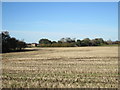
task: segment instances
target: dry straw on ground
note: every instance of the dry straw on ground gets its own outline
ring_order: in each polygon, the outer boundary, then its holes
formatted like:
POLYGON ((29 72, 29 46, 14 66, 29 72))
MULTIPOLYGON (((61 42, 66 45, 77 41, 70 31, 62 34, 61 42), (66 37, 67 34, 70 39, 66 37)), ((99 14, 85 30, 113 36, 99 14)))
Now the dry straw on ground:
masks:
POLYGON ((67 48, 35 48, 35 51, 21 52, 15 52, 3 54, 2 64, 3 68, 3 74, 2 78, 3 82, 2 86, 5 88, 13 87, 17 87, 17 88, 21 87, 34 88, 99 88, 97 87, 106 88, 117 88, 118 86, 118 47, 71 47, 67 48))

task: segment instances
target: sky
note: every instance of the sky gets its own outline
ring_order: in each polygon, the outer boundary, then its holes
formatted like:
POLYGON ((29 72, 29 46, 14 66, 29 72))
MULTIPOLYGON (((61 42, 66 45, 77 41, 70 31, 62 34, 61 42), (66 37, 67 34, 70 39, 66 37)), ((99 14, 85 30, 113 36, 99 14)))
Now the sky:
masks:
POLYGON ((118 40, 118 3, 116 2, 3 2, 2 5, 2 30, 6 30, 9 31, 11 37, 14 37, 20 40, 23 40, 28 43, 38 43, 39 40, 43 38, 47 38, 53 41, 54 40, 55 41, 59 40, 64 37, 69 37, 79 39, 89 38, 91 39, 98 38, 102 38, 105 40, 110 40, 108 39, 114 40, 112 41, 118 40))

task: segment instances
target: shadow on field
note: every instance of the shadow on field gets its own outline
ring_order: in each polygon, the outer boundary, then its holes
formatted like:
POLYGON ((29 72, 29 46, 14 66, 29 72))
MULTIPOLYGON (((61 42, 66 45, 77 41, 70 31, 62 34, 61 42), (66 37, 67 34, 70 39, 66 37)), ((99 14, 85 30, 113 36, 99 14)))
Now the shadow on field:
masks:
POLYGON ((23 49, 21 50, 12 50, 8 52, 3 52, 1 53, 6 53, 19 52, 24 52, 35 51, 39 51, 39 49, 23 49))

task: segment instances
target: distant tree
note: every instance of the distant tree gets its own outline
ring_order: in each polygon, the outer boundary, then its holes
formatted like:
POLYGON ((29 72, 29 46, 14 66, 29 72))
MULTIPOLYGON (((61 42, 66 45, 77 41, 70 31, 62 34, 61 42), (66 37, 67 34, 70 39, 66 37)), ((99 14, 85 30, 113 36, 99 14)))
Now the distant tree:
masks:
POLYGON ((3 39, 1 41, 3 42, 0 42, 0 45, 2 45, 2 52, 7 52, 15 50, 18 48, 21 50, 22 49, 26 47, 26 43, 22 41, 16 40, 16 38, 11 38, 9 34, 9 32, 5 31, 4 31, 0 33, 0 37, 3 39))
POLYGON ((9 46, 9 48, 15 50, 17 46, 16 40, 17 42, 16 38, 11 38, 8 40, 9 46))
POLYGON ((94 39, 92 39, 91 42, 91 46, 97 46, 96 40, 94 39))
POLYGON ((1 31, 2 40, 1 44, 2 42, 2 52, 8 52, 10 50, 9 46, 10 48, 10 44, 8 42, 10 38, 9 33, 10 32, 4 31, 2 33, 1 31))
POLYGON ((52 42, 50 40, 46 39, 40 39, 39 42, 39 44, 51 44, 52 42))
POLYGON ((77 46, 81 46, 81 40, 78 39, 76 43, 77 46))
POLYGON ((2 34, 0 32, 0 53, 2 53, 2 34))
POLYGON ((91 44, 91 40, 88 38, 86 38, 81 41, 81 46, 90 46, 91 44))
POLYGON ((114 41, 113 44, 119 44, 120 46, 120 41, 116 40, 118 41, 114 41))
POLYGON ((65 38, 66 42, 68 43, 72 43, 74 41, 72 39, 68 37, 69 38, 65 38))
POLYGON ((101 38, 98 38, 99 41, 102 45, 104 42, 105 41, 101 38))
POLYGON ((101 38, 96 38, 92 40, 91 41, 92 46, 99 46, 105 44, 106 44, 104 40, 101 38))
POLYGON ((65 38, 61 38, 59 41, 62 43, 66 42, 66 39, 65 38))
POLYGON ((63 43, 74 43, 75 42, 75 38, 72 39, 68 37, 66 38, 62 38, 58 41, 61 41, 63 43))
POLYGON ((20 50, 24 49, 26 47, 26 43, 22 41, 16 40, 17 45, 17 49, 20 50))
POLYGON ((59 43, 59 44, 63 42, 61 41, 56 42, 59 43))
POLYGON ((58 43, 56 41, 52 41, 52 45, 54 43, 58 43))
POLYGON ((110 45, 114 43, 110 40, 108 40, 106 41, 108 45, 110 45))
MULTIPOLYGON (((96 38, 91 40, 88 38, 82 39, 84 40, 79 40, 79 38, 76 42, 75 38, 72 39, 68 37, 66 38, 62 38, 58 41, 57 42, 55 41, 51 41, 47 39, 42 39, 39 41, 40 45, 40 46, 45 47, 69 47, 82 46, 98 46, 103 45, 108 43, 101 38, 96 38)), ((113 43, 115 43, 115 42, 114 42, 110 41, 113 43)), ((116 44, 117 43, 118 43, 117 41, 116 44)))

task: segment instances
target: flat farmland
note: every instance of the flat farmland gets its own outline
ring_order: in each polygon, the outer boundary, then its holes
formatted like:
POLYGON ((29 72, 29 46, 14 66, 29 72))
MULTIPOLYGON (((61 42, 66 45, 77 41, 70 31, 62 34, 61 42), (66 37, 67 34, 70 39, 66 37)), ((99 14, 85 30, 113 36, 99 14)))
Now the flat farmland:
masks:
POLYGON ((109 47, 74 47, 46 48, 26 48, 31 51, 20 52, 16 52, 6 53, 2 54, 2 87, 7 88, 21 88, 19 87, 26 88, 117 88, 118 86, 118 47, 116 46, 113 46, 109 47))

